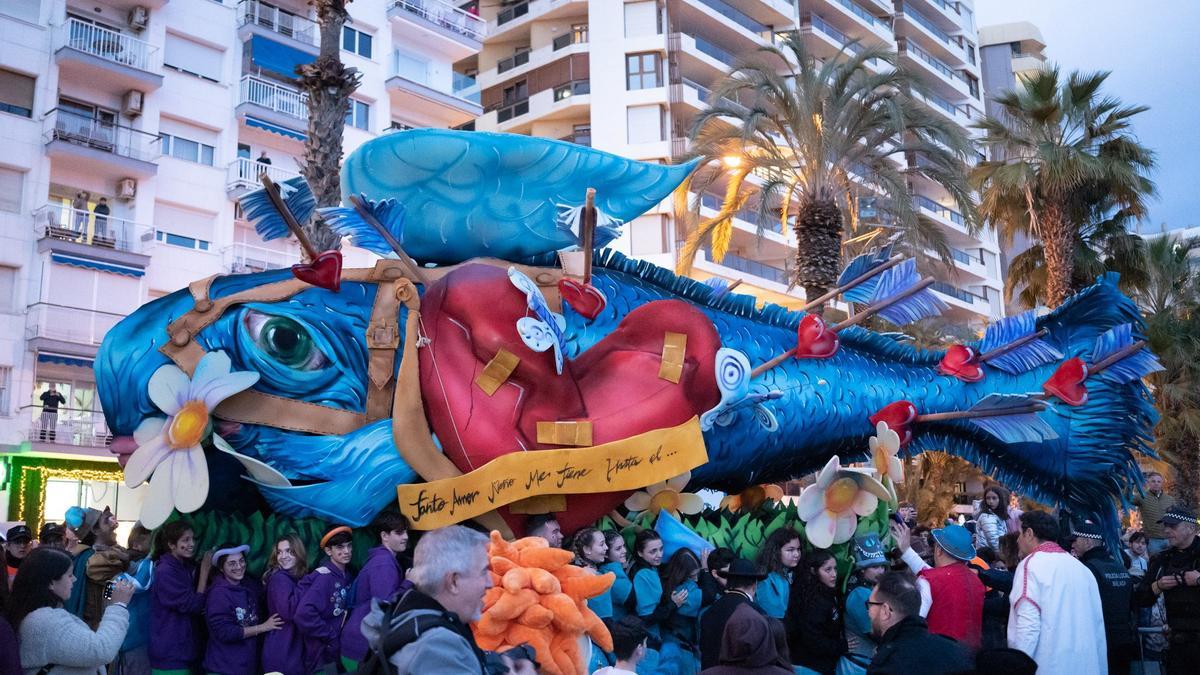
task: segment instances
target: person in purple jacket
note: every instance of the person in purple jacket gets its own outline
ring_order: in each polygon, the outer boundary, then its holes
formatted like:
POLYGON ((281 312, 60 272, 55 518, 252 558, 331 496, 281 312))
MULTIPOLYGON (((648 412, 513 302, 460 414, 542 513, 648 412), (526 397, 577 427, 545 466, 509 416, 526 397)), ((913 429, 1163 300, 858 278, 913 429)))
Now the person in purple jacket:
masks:
POLYGON ((376 519, 372 526, 378 534, 381 545, 370 550, 367 561, 359 572, 352 587, 354 595, 351 599, 352 608, 341 634, 341 650, 342 664, 347 672, 355 672, 368 653, 369 646, 361 631, 361 623, 370 611, 372 598, 387 600, 399 592, 404 578, 404 572, 397 557, 407 549, 409 524, 406 518, 398 512, 384 510, 376 519))
POLYGON ((304 545, 296 534, 290 533, 279 538, 275 543, 264 578, 266 585, 267 613, 279 616, 282 622, 280 629, 267 634, 263 644, 262 668, 265 673, 278 672, 284 675, 304 675, 302 643, 294 622, 294 612, 297 599, 297 586, 308 570, 307 556, 304 545))
POLYGON ((347 617, 348 591, 353 578, 348 568, 352 555, 352 530, 345 526, 335 526, 323 535, 320 544, 326 557, 318 567, 301 580, 297 590, 298 600, 293 620, 303 640, 304 666, 306 674, 337 667, 340 660, 340 639, 341 629, 347 617))
POLYGON ((205 592, 212 561, 210 552, 204 555, 201 561, 198 578, 193 560, 195 551, 194 531, 186 521, 178 520, 167 524, 159 531, 153 557, 155 561, 154 582, 151 587, 150 623, 152 638, 149 643, 149 658, 152 672, 161 675, 185 675, 198 667, 203 648, 200 619, 205 607, 205 592))
POLYGON ((207 593, 205 613, 209 637, 203 661, 204 670, 209 674, 226 675, 253 675, 259 672, 259 636, 279 629, 282 623, 279 617, 273 614, 264 621, 258 622, 262 609, 262 586, 255 580, 246 578, 246 555, 249 545, 224 544, 212 555, 213 567, 219 571, 207 593))

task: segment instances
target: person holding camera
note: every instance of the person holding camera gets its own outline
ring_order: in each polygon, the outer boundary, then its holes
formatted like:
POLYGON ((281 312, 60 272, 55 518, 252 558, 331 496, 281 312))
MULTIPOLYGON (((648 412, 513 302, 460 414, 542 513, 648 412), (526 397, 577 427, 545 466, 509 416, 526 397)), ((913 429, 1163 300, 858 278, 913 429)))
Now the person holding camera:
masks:
POLYGON ((115 582, 98 626, 95 630, 63 607, 70 595, 75 579, 72 557, 62 550, 47 547, 34 549, 15 578, 8 606, 9 621, 19 632, 21 665, 24 671, 54 674, 105 674, 107 664, 115 661, 128 627, 129 617, 127 606, 133 594, 133 585, 124 579, 115 582))
POLYGON ((1169 646, 1166 654, 1165 671, 1168 675, 1195 672, 1196 664, 1200 657, 1200 539, 1197 535, 1200 525, 1195 513, 1181 506, 1172 506, 1158 522, 1165 532, 1169 548, 1154 555, 1149 562, 1148 569, 1134 595, 1135 604, 1146 607, 1154 605, 1161 594, 1165 602, 1169 646))

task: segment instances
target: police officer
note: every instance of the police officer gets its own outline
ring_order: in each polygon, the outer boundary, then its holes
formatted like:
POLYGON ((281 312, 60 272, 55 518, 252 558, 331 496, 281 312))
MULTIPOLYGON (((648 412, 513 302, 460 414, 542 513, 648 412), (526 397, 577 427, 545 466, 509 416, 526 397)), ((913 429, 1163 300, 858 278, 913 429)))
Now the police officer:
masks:
POLYGON ((1090 570, 1097 582, 1100 596, 1105 628, 1109 673, 1113 675, 1124 675, 1130 672, 1130 665, 1134 652, 1134 628, 1132 620, 1132 597, 1134 589, 1134 581, 1122 563, 1113 558, 1104 542, 1100 526, 1088 521, 1071 524, 1071 533, 1074 539, 1071 548, 1074 555, 1090 570))
POLYGON ((1177 505, 1170 508, 1158 522, 1164 526, 1169 548, 1153 556, 1148 566, 1147 572, 1135 594, 1135 602, 1140 606, 1152 606, 1160 595, 1164 596, 1169 644, 1165 661, 1165 672, 1169 675, 1180 675, 1194 672, 1200 660, 1200 540, 1196 535, 1200 525, 1195 514, 1186 508, 1177 505))

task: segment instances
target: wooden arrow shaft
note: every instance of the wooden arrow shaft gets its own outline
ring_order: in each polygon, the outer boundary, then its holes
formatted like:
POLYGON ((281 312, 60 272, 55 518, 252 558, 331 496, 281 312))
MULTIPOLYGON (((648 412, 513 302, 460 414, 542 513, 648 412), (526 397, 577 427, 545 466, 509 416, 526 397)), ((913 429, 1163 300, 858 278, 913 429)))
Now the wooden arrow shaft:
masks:
POLYGON ((1143 340, 1138 340, 1130 345, 1114 353, 1097 363, 1088 367, 1088 378, 1102 371, 1123 359, 1129 357, 1145 347, 1147 343, 1143 340))
POLYGON ((594 250, 594 235, 597 219, 595 204, 596 189, 588 187, 586 192, 585 203, 581 216, 581 244, 583 251, 584 268, 583 273, 583 282, 588 285, 591 281, 594 250))
POLYGON ((915 422, 930 422, 977 418, 1005 416, 1023 414, 1037 413, 1045 409, 1044 404, 1032 404, 1024 406, 999 409, 992 409, 975 411, 971 410, 924 414, 916 416, 915 422))
POLYGON ((897 294, 871 305, 863 311, 853 315, 833 326, 832 330, 836 332, 851 326, 856 325, 890 306, 895 304, 924 290, 934 283, 934 279, 928 278, 918 282, 911 287, 897 294))
POLYGON ((763 373, 776 367, 792 356, 796 353, 796 347, 775 357, 753 369, 749 378, 754 379, 763 373))
POLYGON ((979 359, 981 363, 998 357, 1048 335, 1049 330, 1044 328, 1034 333, 1022 337, 1007 344, 997 347, 982 354, 979 359))
POLYGON ((396 253, 402 263, 417 282, 427 286, 424 273, 414 260, 406 253, 400 243, 391 233, 388 229, 373 216, 359 197, 351 195, 348 199, 362 219, 373 227, 396 253))
POLYGON ((260 180, 269 199, 281 215, 289 229, 297 239, 310 261, 315 260, 318 254, 305 232, 287 206, 280 192, 279 186, 264 173, 260 175, 260 180))
POLYGON ((806 312, 834 298, 838 295, 854 288, 878 274, 899 264, 905 260, 905 256, 897 255, 880 265, 867 271, 843 285, 836 287, 828 292, 805 305, 800 311, 806 312))

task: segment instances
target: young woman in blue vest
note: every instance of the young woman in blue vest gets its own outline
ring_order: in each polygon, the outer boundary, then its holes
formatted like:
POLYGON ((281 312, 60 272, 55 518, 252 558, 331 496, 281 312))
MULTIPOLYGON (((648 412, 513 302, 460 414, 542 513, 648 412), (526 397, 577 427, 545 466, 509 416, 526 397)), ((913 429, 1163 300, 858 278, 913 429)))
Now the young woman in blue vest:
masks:
POLYGON ((778 619, 784 619, 788 606, 794 573, 801 560, 801 539, 799 534, 794 528, 787 527, 776 530, 768 537, 760 550, 757 562, 760 567, 768 572, 768 577, 757 585, 756 601, 766 615, 778 619))
MULTIPOLYGON (((608 548, 604 534, 596 527, 585 527, 576 532, 571 539, 571 549, 576 557, 572 564, 586 570, 591 574, 601 574, 600 568, 607 560, 608 548)), ((598 617, 607 622, 611 622, 613 614, 611 588, 604 593, 587 600, 587 605, 598 617)), ((604 652, 593 641, 588 672, 593 672, 600 668, 612 665, 612 656, 604 652)))
POLYGON ((698 619, 702 606, 702 592, 697 582, 703 565, 700 560, 690 549, 682 548, 673 554, 665 567, 663 578, 663 588, 671 595, 666 599, 671 602, 675 597, 682 596, 684 600, 663 624, 662 647, 659 672, 683 675, 693 675, 700 670, 698 636, 699 630, 698 619))
MULTIPOLYGON (((663 633, 663 625, 687 599, 686 591, 676 591, 668 595, 664 594, 659 568, 662 563, 663 545, 661 536, 653 530, 643 530, 636 535, 634 546, 634 561, 630 571, 632 590, 627 605, 645 624, 653 643, 661 644, 663 633)), ((659 672, 659 648, 647 649, 645 658, 639 663, 637 671, 640 675, 651 675, 659 672)))
POLYGON ((617 577, 609 591, 613 609, 612 621, 618 621, 627 614, 626 604, 632 590, 632 582, 628 574, 628 561, 627 548, 623 535, 614 529, 603 532, 607 549, 605 560, 599 567, 600 573, 612 572, 617 577))

